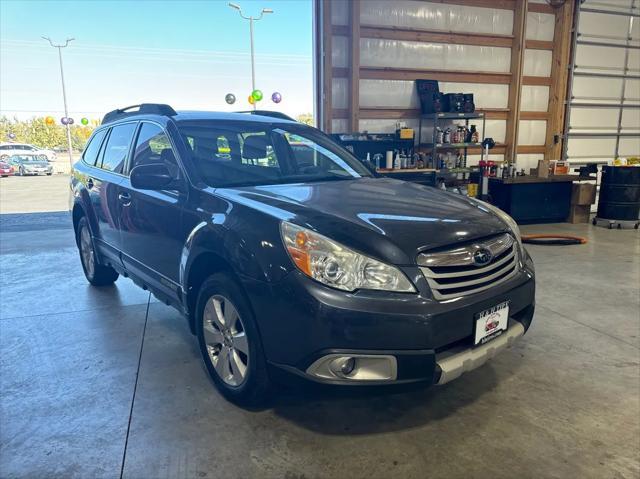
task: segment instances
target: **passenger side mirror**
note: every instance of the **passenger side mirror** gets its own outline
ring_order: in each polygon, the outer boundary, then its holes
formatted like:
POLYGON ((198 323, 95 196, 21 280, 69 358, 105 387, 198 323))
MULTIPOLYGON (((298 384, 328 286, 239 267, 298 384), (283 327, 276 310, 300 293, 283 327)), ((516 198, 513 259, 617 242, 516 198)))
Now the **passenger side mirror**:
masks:
POLYGON ((172 189, 176 189, 180 190, 181 188, 177 187, 173 177, 167 167, 161 163, 149 164, 139 165, 133 168, 130 172, 130 179, 132 187, 139 189, 155 190, 172 189))

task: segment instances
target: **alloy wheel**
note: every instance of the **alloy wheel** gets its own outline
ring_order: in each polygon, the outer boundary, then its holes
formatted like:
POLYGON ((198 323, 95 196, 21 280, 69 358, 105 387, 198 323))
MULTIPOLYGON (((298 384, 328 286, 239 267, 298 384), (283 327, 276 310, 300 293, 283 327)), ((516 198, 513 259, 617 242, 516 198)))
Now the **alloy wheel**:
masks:
POLYGON ((80 240, 79 245, 82 262, 89 277, 93 277, 95 268, 93 247, 89 230, 85 225, 81 230, 80 235, 80 240))
POLYGON ((202 320, 203 324, 204 340, 208 355, 217 374, 224 383, 235 387, 240 386, 246 379, 249 363, 249 348, 244 326, 241 318, 236 308, 230 300, 220 295, 213 295, 206 303, 202 320))

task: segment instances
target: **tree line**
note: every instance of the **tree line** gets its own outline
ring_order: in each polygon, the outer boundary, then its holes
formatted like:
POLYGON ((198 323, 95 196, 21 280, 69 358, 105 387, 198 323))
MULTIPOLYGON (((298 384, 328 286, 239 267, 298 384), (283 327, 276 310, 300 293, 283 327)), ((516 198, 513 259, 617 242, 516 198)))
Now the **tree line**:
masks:
MULTIPOLYGON (((66 126, 56 123, 48 125, 45 117, 36 117, 26 120, 20 120, 17 118, 9 118, 5 116, 0 116, 0 142, 5 143, 5 142, 28 143, 46 149, 60 149, 67 150, 66 126)), ((94 129, 94 126, 74 125, 70 126, 71 134, 72 149, 79 151, 83 150, 87 141, 94 129)))

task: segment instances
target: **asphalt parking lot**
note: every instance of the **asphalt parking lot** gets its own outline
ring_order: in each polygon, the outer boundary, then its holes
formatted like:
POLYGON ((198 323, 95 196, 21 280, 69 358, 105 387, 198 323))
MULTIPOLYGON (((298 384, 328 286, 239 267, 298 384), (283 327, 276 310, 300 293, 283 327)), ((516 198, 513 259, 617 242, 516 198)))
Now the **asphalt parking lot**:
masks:
POLYGON ((0 214, 13 213, 50 212, 68 210, 69 204, 69 176, 65 174, 57 174, 52 176, 13 176, 5 178, 0 178, 0 214))
MULTIPOLYGON (((590 243, 575 247, 531 247, 538 274, 537 312, 531 330, 517 345, 480 368, 441 388, 397 390, 355 390, 350 393, 311 389, 280 390, 267 409, 248 411, 223 400, 207 377, 197 346, 183 318, 122 277, 111 287, 91 288, 83 277, 68 213, 2 214, 0 220, 0 478, 78 477, 175 478, 391 478, 636 478, 640 476, 640 317, 640 242, 636 231, 611 231, 584 225, 546 225, 543 231, 585 234, 590 243)), ((2 179, 3 209, 36 210, 41 200, 51 208, 66 194, 66 177, 2 179), (18 204, 4 204, 4 197, 16 199, 18 204)), ((525 227, 524 231, 541 231, 541 227, 525 227)))

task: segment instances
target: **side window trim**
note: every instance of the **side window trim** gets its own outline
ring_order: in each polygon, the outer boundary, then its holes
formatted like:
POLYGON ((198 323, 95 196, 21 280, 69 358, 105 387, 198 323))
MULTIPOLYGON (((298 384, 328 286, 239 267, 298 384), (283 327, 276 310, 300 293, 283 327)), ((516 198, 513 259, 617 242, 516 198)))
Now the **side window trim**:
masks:
POLYGON ((134 160, 136 148, 142 127, 145 122, 140 120, 137 125, 136 130, 134 133, 132 143, 131 143, 128 155, 125 161, 125 164, 123 168, 122 175, 128 178, 130 175, 131 166, 134 160))
POLYGON ((111 128, 109 128, 102 143, 97 155, 95 164, 94 165, 96 168, 103 169, 102 166, 104 155, 106 148, 106 146, 111 135, 111 128))

